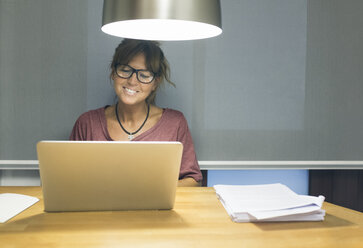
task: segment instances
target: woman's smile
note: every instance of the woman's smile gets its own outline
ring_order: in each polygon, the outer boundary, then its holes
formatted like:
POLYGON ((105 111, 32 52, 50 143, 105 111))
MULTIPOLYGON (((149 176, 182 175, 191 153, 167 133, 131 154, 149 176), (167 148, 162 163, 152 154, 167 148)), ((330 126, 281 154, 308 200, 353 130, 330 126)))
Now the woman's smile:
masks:
POLYGON ((124 86, 123 87, 124 91, 127 95, 131 95, 132 96, 138 93, 140 91, 133 90, 124 86))

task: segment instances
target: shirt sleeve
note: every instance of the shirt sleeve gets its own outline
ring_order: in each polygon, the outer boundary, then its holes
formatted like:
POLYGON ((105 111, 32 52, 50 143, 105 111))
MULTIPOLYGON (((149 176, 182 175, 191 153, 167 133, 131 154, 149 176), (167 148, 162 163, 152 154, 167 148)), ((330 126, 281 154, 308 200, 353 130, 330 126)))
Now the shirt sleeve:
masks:
POLYGON ((183 152, 180 171, 179 178, 180 179, 190 177, 197 181, 198 182, 202 180, 202 176, 196 156, 191 134, 189 130, 187 122, 184 116, 182 114, 182 116, 178 130, 178 138, 177 138, 183 145, 183 152))

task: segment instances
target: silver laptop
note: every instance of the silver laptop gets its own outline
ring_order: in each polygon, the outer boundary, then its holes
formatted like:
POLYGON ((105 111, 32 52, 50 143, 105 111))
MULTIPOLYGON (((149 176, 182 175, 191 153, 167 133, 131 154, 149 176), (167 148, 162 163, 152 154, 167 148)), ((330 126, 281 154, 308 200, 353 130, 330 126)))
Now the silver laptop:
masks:
POLYGON ((44 209, 49 212, 60 211, 93 211, 116 210, 167 209, 173 208, 181 161, 183 146, 178 142, 108 142, 86 141, 40 141, 37 145, 37 150, 44 202, 44 209))

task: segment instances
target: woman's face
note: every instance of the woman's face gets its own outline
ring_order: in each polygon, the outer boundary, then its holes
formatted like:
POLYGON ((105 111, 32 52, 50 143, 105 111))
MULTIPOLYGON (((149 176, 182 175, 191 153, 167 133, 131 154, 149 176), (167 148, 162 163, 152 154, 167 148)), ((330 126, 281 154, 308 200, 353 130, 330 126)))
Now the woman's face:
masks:
MULTIPOLYGON (((119 101, 127 105, 136 105, 145 102, 146 98, 156 89, 156 85, 155 78, 150 84, 143 84, 138 81, 136 73, 133 73, 131 77, 127 79, 119 77, 115 72, 113 75, 114 86, 115 92, 118 97, 119 101)), ((131 67, 137 70, 147 70, 145 62, 145 58, 144 54, 138 54, 127 64, 131 67)))

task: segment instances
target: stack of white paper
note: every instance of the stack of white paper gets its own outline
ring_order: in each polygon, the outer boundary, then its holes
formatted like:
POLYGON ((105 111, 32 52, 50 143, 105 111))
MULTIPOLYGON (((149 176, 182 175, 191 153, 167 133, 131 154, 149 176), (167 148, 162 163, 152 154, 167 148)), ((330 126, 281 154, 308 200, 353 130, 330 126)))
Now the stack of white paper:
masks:
POLYGON ((39 201, 39 199, 35 197, 20 194, 8 193, 2 193, 4 194, 0 194, 0 223, 5 223, 5 222, 18 214, 28 208, 34 204, 39 201))
POLYGON ((325 212, 321 208, 325 198, 324 196, 317 197, 297 194, 284 185, 279 183, 277 184, 255 185, 214 185, 218 197, 233 221, 238 222, 254 222, 277 221, 320 221, 324 220, 325 212))

